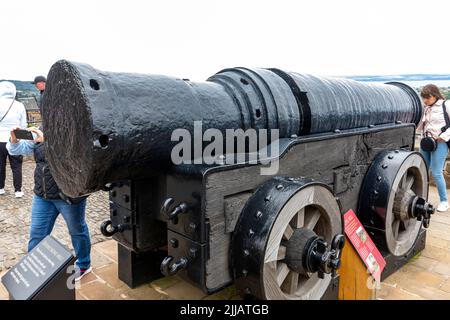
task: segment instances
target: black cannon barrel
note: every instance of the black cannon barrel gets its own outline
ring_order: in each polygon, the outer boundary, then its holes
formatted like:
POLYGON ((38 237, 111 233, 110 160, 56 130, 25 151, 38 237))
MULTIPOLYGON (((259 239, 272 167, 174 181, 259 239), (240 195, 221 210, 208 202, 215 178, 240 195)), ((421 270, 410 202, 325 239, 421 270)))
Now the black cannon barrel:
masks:
POLYGON ((421 101, 413 89, 401 83, 385 84, 365 84, 343 79, 328 79, 286 72, 276 69, 258 69, 234 68, 221 71, 204 82, 198 82, 158 75, 150 75, 104 72, 87 65, 61 60, 53 65, 48 76, 46 91, 43 100, 43 123, 46 140, 46 153, 51 170, 58 185, 68 196, 77 196, 101 189, 105 184, 123 179, 142 178, 152 175, 171 165, 170 155, 173 146, 179 142, 171 141, 172 132, 176 129, 183 128, 193 133, 194 121, 202 121, 202 129, 216 128, 223 132, 227 129, 279 129, 280 137, 288 137, 294 134, 303 135, 401 121, 407 123, 417 123, 421 114, 421 101))
POLYGON ((421 116, 422 104, 420 99, 415 90, 403 83, 393 82, 385 84, 359 82, 347 79, 316 77, 316 76, 285 72, 278 69, 270 69, 288 82, 297 98, 302 120, 301 129, 303 134, 318 133, 336 130, 348 129, 399 121, 418 124, 421 116))

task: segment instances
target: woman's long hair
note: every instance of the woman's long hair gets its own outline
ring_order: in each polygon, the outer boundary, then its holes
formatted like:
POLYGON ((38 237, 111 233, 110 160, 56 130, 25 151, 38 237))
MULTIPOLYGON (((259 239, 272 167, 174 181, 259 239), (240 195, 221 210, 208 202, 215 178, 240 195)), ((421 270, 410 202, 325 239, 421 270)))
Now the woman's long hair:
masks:
POLYGON ((423 98, 427 98, 434 97, 438 99, 442 99, 445 100, 444 96, 442 94, 437 86, 433 84, 429 84, 425 86, 424 86, 421 91, 421 97, 423 98))

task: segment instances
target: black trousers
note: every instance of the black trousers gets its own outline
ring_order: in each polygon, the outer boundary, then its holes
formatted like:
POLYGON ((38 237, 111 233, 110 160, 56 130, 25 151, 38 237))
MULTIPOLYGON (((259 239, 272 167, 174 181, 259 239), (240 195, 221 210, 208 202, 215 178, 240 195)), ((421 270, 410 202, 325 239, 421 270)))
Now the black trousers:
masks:
POLYGON ((23 156, 10 156, 6 148, 6 143, 0 142, 0 189, 3 189, 5 187, 6 171, 6 161, 8 157, 13 175, 13 183, 15 192, 21 191, 22 187, 22 168, 23 156))

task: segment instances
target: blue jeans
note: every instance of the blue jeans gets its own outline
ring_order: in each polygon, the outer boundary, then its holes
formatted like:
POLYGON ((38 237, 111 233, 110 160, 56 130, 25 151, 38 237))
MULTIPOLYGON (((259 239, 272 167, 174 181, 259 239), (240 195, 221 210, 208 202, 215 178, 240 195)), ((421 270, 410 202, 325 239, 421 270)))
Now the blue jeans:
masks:
POLYGON ((30 232, 30 238, 28 246, 28 251, 30 251, 42 240, 47 236, 51 234, 55 222, 60 212, 66 222, 71 237, 72 243, 77 259, 77 266, 82 269, 86 269, 90 267, 90 253, 91 245, 89 232, 85 219, 86 198, 78 204, 70 205, 62 200, 47 200, 34 194, 32 206, 32 214, 30 232))
POLYGON ((444 142, 439 142, 436 150, 432 152, 427 152, 420 149, 420 153, 424 156, 426 163, 431 170, 433 178, 437 186, 438 191, 441 202, 446 202, 447 200, 446 183, 443 175, 443 171, 445 163, 449 150, 447 144, 444 142))

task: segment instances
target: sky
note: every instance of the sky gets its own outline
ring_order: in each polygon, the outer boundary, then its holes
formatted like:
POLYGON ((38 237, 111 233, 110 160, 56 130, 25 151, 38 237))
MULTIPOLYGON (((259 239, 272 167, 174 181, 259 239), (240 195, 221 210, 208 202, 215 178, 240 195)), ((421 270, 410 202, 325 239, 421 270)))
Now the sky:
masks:
POLYGON ((418 73, 450 73, 450 0, 405 1, 401 0, 311 0, 307 1, 201 0, 163 0, 159 1, 141 0, 59 0, 2 0, 0 4, 0 79, 29 80, 40 74, 46 75, 54 62, 61 59, 87 63, 100 70, 168 75, 201 81, 226 67, 274 67, 295 72, 332 76, 363 75, 388 75, 418 73))

